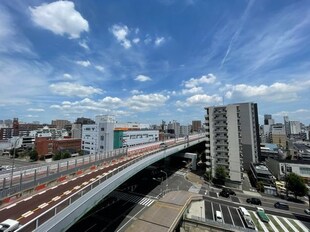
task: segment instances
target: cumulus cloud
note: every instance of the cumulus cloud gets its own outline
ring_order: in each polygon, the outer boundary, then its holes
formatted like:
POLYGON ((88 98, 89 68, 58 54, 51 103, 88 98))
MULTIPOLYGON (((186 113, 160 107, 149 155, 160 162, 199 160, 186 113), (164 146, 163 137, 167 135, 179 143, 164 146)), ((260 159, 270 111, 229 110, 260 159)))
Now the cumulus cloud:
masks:
POLYGON ((298 99, 298 93, 301 91, 306 90, 310 88, 310 81, 304 81, 306 82, 291 83, 287 83, 289 84, 277 82, 270 85, 271 86, 265 85, 254 86, 243 84, 231 85, 227 85, 223 88, 221 90, 225 91, 225 97, 229 99, 234 98, 242 97, 248 99, 253 99, 259 97, 263 99, 268 100, 272 99, 276 101, 293 101, 298 99))
POLYGON ((157 107, 163 106, 168 99, 170 98, 169 96, 165 96, 161 94, 148 94, 144 95, 135 95, 128 99, 126 103, 127 106, 132 110, 141 112, 142 111, 148 111, 157 107))
POLYGON ((144 75, 138 75, 134 80, 142 82, 149 81, 153 80, 149 77, 144 75))
POLYGON ((46 110, 39 108, 28 108, 27 111, 36 112, 43 112, 46 110))
POLYGON ((130 48, 131 47, 131 43, 129 39, 127 39, 128 33, 129 35, 129 30, 127 26, 125 25, 113 25, 111 29, 110 30, 120 44, 126 49, 130 48))
POLYGON ((201 93, 203 93, 203 91, 202 87, 193 87, 189 89, 183 89, 182 92, 183 95, 191 95, 201 93))
POLYGON ((216 77, 212 74, 207 74, 209 75, 204 75, 199 78, 191 78, 190 80, 186 81, 185 81, 181 84, 183 85, 187 88, 191 88, 199 86, 201 84, 211 84, 215 82, 216 81, 216 77))
POLYGON ((90 61, 86 60, 87 61, 76 61, 76 63, 82 66, 87 67, 91 65, 90 61))
POLYGON ((215 94, 210 96, 211 95, 203 94, 198 94, 188 98, 184 101, 177 101, 176 104, 179 107, 190 107, 194 105, 199 105, 204 106, 212 104, 217 104, 222 102, 222 98, 219 96, 215 94))
POLYGON ((156 41, 154 42, 156 46, 159 46, 165 42, 165 38, 163 37, 158 37, 154 40, 156 41))
POLYGON ((84 86, 77 83, 61 82, 60 83, 52 84, 49 86, 52 92, 55 94, 72 97, 75 96, 81 97, 85 97, 90 96, 94 94, 102 94, 103 92, 101 89, 92 87, 93 86, 84 86))
POLYGON ((88 32, 89 28, 88 22, 83 18, 79 12, 75 10, 75 6, 73 2, 67 1, 57 1, 47 4, 45 3, 39 6, 33 7, 29 7, 30 12, 32 20, 39 26, 45 29, 49 30, 58 35, 69 35, 69 38, 74 39, 79 38, 82 32, 88 32))

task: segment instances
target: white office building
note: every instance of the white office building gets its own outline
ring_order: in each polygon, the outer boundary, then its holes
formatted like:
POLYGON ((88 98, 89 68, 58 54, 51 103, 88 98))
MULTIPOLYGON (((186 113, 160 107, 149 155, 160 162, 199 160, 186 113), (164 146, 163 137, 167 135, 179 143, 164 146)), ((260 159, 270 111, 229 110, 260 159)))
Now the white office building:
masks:
POLYGON ((210 169, 214 178, 215 176, 215 171, 218 166, 223 166, 227 171, 227 180, 226 185, 230 185, 236 187, 240 187, 243 177, 242 173, 244 169, 249 170, 251 162, 257 162, 259 153, 259 132, 257 104, 251 103, 241 103, 239 104, 233 104, 225 106, 206 107, 205 124, 207 138, 206 149, 205 151, 207 159, 209 159, 211 164, 210 169))
POLYGON ((95 124, 91 124, 85 125, 82 126, 82 150, 83 150, 85 154, 94 154, 104 152, 108 152, 113 150, 114 127, 116 122, 114 117, 113 116, 105 115, 100 115, 95 117, 95 124))

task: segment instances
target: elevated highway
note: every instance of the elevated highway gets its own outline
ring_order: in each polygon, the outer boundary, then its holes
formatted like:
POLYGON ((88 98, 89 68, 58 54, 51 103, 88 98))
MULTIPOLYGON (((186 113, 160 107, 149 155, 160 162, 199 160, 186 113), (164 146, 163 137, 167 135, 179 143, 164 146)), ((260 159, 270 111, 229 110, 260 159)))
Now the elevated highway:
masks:
POLYGON ((1 209, 1 215, 6 215, 11 218, 19 220, 23 225, 18 231, 32 231, 37 229, 39 231, 64 231, 72 225, 88 211, 116 188, 131 177, 143 169, 152 164, 171 155, 202 142, 207 138, 203 135, 197 135, 188 140, 174 141, 170 141, 170 145, 165 148, 157 146, 152 149, 146 145, 137 149, 131 151, 126 155, 119 157, 117 161, 104 164, 93 169, 89 172, 77 177, 73 178, 53 187, 37 193, 37 194, 14 204, 1 209))

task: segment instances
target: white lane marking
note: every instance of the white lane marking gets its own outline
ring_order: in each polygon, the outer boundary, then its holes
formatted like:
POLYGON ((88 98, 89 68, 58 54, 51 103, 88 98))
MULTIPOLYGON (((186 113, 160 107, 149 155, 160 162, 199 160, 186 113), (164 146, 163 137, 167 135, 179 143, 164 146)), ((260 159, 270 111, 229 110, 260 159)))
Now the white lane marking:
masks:
POLYGON ((306 227, 301 221, 297 220, 294 219, 293 221, 300 227, 302 228, 304 232, 308 232, 309 231, 306 227))
POLYGON ((33 196, 31 196, 27 198, 22 201, 26 201, 29 200, 33 198, 33 196))
POLYGON ((95 181, 96 179, 95 178, 91 178, 90 181, 95 181))
POLYGON ((16 204, 17 203, 12 204, 6 207, 5 209, 8 209, 13 207, 17 205, 16 204))
POLYGON ((71 181, 73 181, 77 179, 78 178, 75 178, 71 179, 71 181))
POLYGON ((71 191, 69 190, 63 193, 66 195, 67 195, 71 193, 71 191))
POLYGON ((64 185, 68 183, 68 181, 66 181, 62 183, 64 185))
POLYGON ((52 201, 56 201, 60 199, 62 197, 59 196, 57 196, 53 198, 52 201))
POLYGON ((57 185, 53 187, 50 189, 54 189, 58 187, 57 185))
POLYGON ((273 215, 272 216, 275 220, 285 232, 289 232, 286 228, 278 218, 279 217, 277 217, 273 215))
POLYGON ((47 204, 49 203, 44 203, 40 205, 39 204, 38 208, 42 208, 41 209, 49 205, 47 204))
POLYGON ((275 232, 279 232, 277 228, 271 220, 270 219, 269 224, 275 232))
POLYGON ((25 218, 29 216, 34 213, 33 211, 29 211, 26 213, 22 214, 22 217, 26 217, 25 218))
POLYGON ((83 182, 82 185, 87 185, 89 183, 87 182, 83 182))
POLYGON ((295 231, 298 231, 296 227, 286 218, 284 218, 285 222, 295 231))
POLYGON ((39 192, 38 195, 40 195, 46 192, 46 189, 45 191, 39 192))
POLYGON ((81 188, 80 186, 75 186, 74 189, 77 190, 81 188))

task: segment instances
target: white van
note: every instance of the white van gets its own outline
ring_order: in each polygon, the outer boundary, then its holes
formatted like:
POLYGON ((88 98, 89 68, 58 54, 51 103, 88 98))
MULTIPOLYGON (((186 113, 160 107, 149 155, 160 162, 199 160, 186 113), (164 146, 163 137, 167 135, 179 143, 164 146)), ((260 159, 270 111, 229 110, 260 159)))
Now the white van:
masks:
POLYGON ((223 221, 222 212, 218 211, 217 210, 215 215, 216 217, 216 221, 221 222, 222 224, 223 221))

